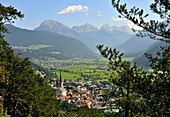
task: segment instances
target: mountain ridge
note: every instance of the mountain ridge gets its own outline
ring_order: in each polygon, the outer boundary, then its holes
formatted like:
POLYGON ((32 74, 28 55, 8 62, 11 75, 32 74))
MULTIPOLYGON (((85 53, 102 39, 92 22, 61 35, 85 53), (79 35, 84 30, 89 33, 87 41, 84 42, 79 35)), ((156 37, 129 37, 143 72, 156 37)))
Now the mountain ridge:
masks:
POLYGON ((81 33, 88 32, 93 32, 98 30, 98 28, 88 23, 87 23, 83 25, 81 25, 73 26, 72 29, 77 32, 81 33))
MULTIPOLYGON (((48 20, 42 22, 39 27, 35 28, 35 30, 40 31, 47 31, 67 36, 72 37, 81 41, 87 45, 91 50, 96 51, 97 51, 96 46, 96 45, 101 44, 106 44, 104 45, 114 47, 122 44, 132 36, 132 35, 127 33, 127 32, 116 29, 118 28, 107 26, 109 27, 105 27, 105 29, 102 29, 102 27, 99 29, 96 27, 92 25, 87 23, 84 25, 74 26, 71 28, 68 26, 59 25, 62 27, 54 26, 50 30, 49 25, 44 25, 44 23, 48 23, 48 20), (111 28, 111 31, 108 31, 107 28, 111 28), (102 34, 104 35, 101 35, 102 34)), ((49 22, 56 22, 58 24, 59 22, 53 20, 49 20, 49 22)), ((130 27, 129 30, 131 30, 130 27)), ((55 23, 54 24, 55 26, 55 23)))
MULTIPOLYGON (((149 48, 144 52, 148 54, 152 54, 153 57, 156 57, 157 56, 157 52, 161 50, 161 46, 162 47, 168 46, 168 44, 164 42, 160 41, 157 41, 149 47, 149 48)), ((149 65, 150 63, 146 56, 143 54, 142 55, 134 59, 133 62, 135 62, 136 61, 138 66, 143 67, 149 68, 149 65)))
POLYGON ((5 38, 15 50, 16 52, 20 52, 21 51, 23 57, 29 57, 34 58, 38 57, 38 56, 43 58, 45 57, 49 57, 57 59, 62 59, 81 58, 92 58, 96 57, 95 53, 88 48, 85 44, 78 40, 73 38, 53 33, 46 31, 38 31, 22 29, 9 24, 7 25, 5 25, 9 31, 12 33, 6 35, 5 38))

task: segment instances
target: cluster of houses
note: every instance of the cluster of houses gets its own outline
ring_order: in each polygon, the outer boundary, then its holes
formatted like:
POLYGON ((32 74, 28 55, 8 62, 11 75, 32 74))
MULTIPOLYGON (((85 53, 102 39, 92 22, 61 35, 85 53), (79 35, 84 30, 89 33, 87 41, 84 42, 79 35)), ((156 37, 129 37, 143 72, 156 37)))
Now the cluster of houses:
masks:
MULTIPOLYGON (((67 103, 73 104, 79 107, 84 106, 88 106, 90 108, 94 108, 104 110, 105 112, 109 112, 113 111, 116 112, 120 111, 117 109, 113 109, 111 110, 110 106, 115 107, 116 107, 116 104, 113 103, 107 104, 105 99, 103 97, 104 90, 108 90, 111 89, 111 86, 107 85, 103 86, 102 81, 100 82, 96 82, 96 84, 93 84, 89 82, 83 83, 85 82, 71 81, 73 80, 67 81, 66 80, 65 84, 75 84, 74 86, 70 86, 70 85, 65 86, 63 85, 63 81, 61 77, 61 71, 60 74, 60 78, 58 87, 55 87, 55 82, 51 82, 51 84, 50 85, 57 90, 56 93, 56 98, 62 101, 69 102, 67 103)), ((114 101, 114 99, 110 99, 110 101, 114 101)), ((53 81, 55 81, 54 78, 53 81)))

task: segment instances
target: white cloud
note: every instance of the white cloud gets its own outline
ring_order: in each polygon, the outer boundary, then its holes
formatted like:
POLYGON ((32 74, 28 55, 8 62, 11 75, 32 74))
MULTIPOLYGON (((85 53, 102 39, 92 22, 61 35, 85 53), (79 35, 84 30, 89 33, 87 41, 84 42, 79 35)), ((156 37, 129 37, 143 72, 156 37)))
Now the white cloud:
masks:
POLYGON ((96 15, 99 16, 103 16, 100 14, 96 15))
POLYGON ((124 18, 116 18, 113 16, 112 15, 111 20, 116 21, 126 21, 128 19, 124 18))
POLYGON ((85 14, 86 16, 90 14, 88 13, 85 14))
POLYGON ((57 13, 58 14, 66 15, 67 14, 71 14, 77 12, 85 12, 89 11, 89 8, 87 6, 77 5, 72 5, 74 6, 69 6, 66 8, 57 13))

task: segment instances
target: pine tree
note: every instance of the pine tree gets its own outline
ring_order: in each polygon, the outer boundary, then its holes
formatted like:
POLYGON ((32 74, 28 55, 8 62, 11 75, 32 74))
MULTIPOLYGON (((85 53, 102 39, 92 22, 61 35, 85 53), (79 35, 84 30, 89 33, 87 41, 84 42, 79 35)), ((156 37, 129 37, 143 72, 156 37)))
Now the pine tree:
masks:
POLYGON ((50 87, 41 77, 35 74, 33 69, 31 68, 30 67, 31 63, 28 58, 25 58, 21 60, 18 56, 14 55, 14 51, 12 49, 9 45, 3 38, 8 31, 4 25, 6 22, 10 23, 14 23, 13 20, 19 18, 23 18, 24 15, 19 12, 14 8, 12 6, 6 7, 1 4, 0 5, 0 89, 1 87, 0 93, 2 96, 0 104, 1 104, 1 114, 4 115, 11 115, 12 117, 19 116, 52 116, 57 115, 58 106, 58 102, 55 97, 55 90, 50 87))
MULTIPOLYGON (((132 116, 168 116, 170 113, 170 81, 170 48, 169 44, 170 40, 170 30, 168 27, 170 17, 169 12, 170 8, 170 4, 168 0, 156 0, 149 6, 152 11, 160 16, 161 18, 166 20, 163 22, 159 22, 155 20, 151 20, 147 23, 144 19, 150 15, 148 14, 144 14, 144 10, 134 7, 129 10, 126 8, 126 4, 121 5, 119 0, 112 0, 112 4, 121 15, 118 17, 123 17, 131 21, 138 26, 143 28, 143 31, 138 31, 137 36, 143 37, 148 36, 152 39, 159 40, 164 42, 168 44, 168 46, 164 47, 157 53, 157 57, 153 57, 151 54, 146 54, 150 62, 150 65, 153 70, 154 71, 149 74, 144 73, 141 68, 137 68, 136 63, 133 65, 131 65, 130 62, 121 60, 123 54, 119 54, 119 51, 115 51, 117 50, 106 47, 104 50, 102 45, 97 46, 100 52, 103 56, 109 60, 108 67, 109 67, 110 75, 109 73, 110 79, 114 86, 115 87, 112 93, 112 96, 116 97, 122 97, 116 101, 118 105, 120 110, 117 115, 127 116, 125 117, 132 116)), ((137 30, 132 29, 136 32, 137 30)))

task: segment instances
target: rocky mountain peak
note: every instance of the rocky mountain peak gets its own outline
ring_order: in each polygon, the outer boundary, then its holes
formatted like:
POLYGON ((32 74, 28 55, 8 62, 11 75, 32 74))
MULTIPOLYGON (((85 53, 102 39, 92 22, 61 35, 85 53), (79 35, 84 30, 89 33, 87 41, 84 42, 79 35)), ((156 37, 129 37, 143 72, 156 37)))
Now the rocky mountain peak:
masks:
POLYGON ((87 23, 83 25, 73 26, 72 29, 77 32, 93 32, 98 30, 98 28, 88 23, 87 23))
POLYGON ((107 32, 112 32, 113 28, 107 24, 103 25, 100 29, 101 30, 103 30, 107 32))

